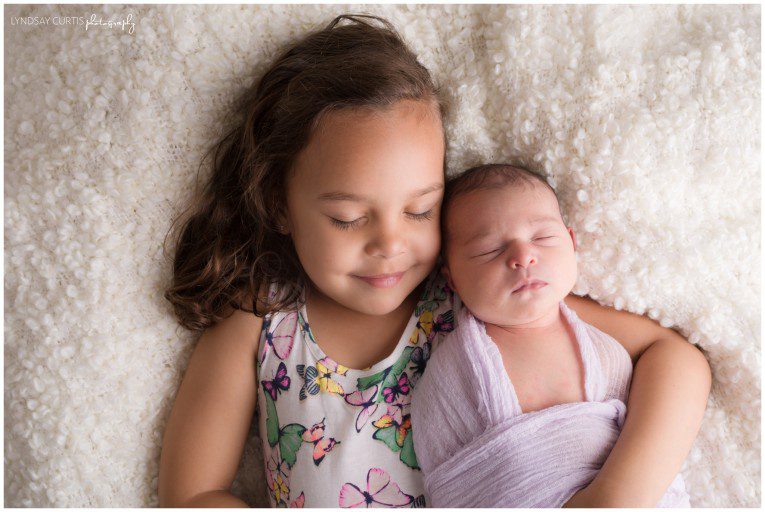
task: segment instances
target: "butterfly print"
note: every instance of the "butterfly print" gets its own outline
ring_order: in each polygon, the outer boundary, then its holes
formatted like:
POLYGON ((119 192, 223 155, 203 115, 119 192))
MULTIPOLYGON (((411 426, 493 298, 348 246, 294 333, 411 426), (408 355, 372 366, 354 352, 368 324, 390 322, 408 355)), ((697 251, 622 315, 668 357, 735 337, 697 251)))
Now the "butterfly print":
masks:
POLYGON ((304 494, 302 491, 301 494, 294 501, 290 503, 289 508, 304 508, 305 498, 304 494))
POLYGON ((307 429, 302 425, 297 423, 293 423, 283 426, 279 426, 278 414, 276 408, 275 402, 269 394, 264 395, 266 410, 266 428, 267 440, 270 447, 274 448, 278 446, 280 457, 290 468, 295 464, 298 451, 302 445, 302 436, 307 429))
POLYGON ((362 410, 358 413, 355 424, 356 431, 360 432, 369 419, 376 411, 378 407, 376 400, 378 390, 378 386, 375 386, 362 391, 355 391, 352 393, 345 395, 345 401, 352 405, 362 407, 362 410))
POLYGON ((312 443, 317 440, 320 439, 324 436, 325 426, 325 417, 321 421, 315 424, 304 432, 302 436, 303 441, 308 443, 312 443))
POLYGON ((426 507, 426 503, 425 496, 423 495, 419 495, 414 501, 411 506, 413 508, 424 508, 426 507))
POLYGON ((287 358, 291 352, 293 346, 294 338, 293 337, 297 323, 297 312, 285 315, 280 321, 272 332, 267 332, 266 337, 266 344, 261 361, 261 365, 264 360, 269 348, 273 349, 278 358, 283 360, 287 358))
POLYGON ((391 387, 387 387, 383 389, 383 395, 386 403, 393 403, 399 395, 407 395, 410 389, 408 377, 405 371, 399 378, 396 384, 391 387))
POLYGON ((273 477, 278 474, 282 476, 285 481, 289 478, 289 467, 284 461, 278 458, 278 452, 276 457, 272 454, 267 464, 267 471, 269 479, 273 477))
POLYGON ((432 341, 435 336, 440 333, 446 333, 451 332, 454 328, 454 320, 453 309, 439 315, 436 320, 433 324, 431 331, 427 335, 428 341, 432 341))
POLYGON ((289 497, 289 467, 280 457, 277 450, 275 454, 272 454, 266 465, 266 478, 269 491, 276 503, 285 502, 289 497))
POLYGON ((333 438, 326 439, 322 438, 314 443, 313 459, 316 466, 318 466, 329 452, 337 445, 341 442, 333 438))
POLYGON ((335 373, 342 376, 347 373, 348 368, 338 364, 328 358, 317 361, 315 366, 297 365, 297 371, 301 378, 305 381, 299 393, 299 398, 301 401, 306 399, 308 394, 315 395, 322 391, 337 394, 343 396, 344 392, 343 387, 332 379, 332 374, 335 373))
POLYGON ((322 421, 314 425, 303 433, 302 440, 307 443, 311 443, 314 445, 313 458, 315 465, 318 466, 327 454, 340 442, 333 438, 324 439, 325 424, 324 423, 325 419, 322 419, 322 421))
POLYGON ((411 417, 409 413, 404 414, 405 406, 397 404, 387 406, 387 412, 378 420, 372 424, 377 429, 371 437, 384 443, 391 451, 399 453, 399 457, 402 462, 413 469, 418 469, 419 467, 414 450, 411 423, 411 417))
POLYGON ((277 400, 277 393, 281 393, 282 390, 287 391, 290 385, 290 378, 287 374, 287 369, 284 362, 280 362, 274 380, 265 380, 261 381, 264 391, 270 395, 273 400, 277 400))
POLYGON ((411 354, 411 362, 413 363, 411 368, 412 376, 409 383, 414 386, 424 372, 430 355, 431 342, 427 341, 422 347, 416 347, 411 354))
POLYGON ((413 496, 403 493, 397 484, 392 482, 388 473, 379 468, 373 468, 368 471, 366 485, 364 490, 352 483, 345 483, 341 489, 339 496, 339 506, 343 508, 372 507, 401 507, 409 505, 414 501, 413 496))

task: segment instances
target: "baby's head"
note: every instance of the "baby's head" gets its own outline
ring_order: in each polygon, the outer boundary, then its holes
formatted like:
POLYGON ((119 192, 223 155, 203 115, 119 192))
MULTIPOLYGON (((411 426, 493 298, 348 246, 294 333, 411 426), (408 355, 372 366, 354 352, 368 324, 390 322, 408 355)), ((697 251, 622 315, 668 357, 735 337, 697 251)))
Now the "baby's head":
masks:
POLYGON ((577 278, 576 245, 573 230, 564 224, 555 192, 543 178, 523 168, 502 164, 490 164, 469 169, 447 183, 442 209, 443 270, 453 288, 474 316, 487 323, 505 326, 519 326, 529 325, 550 313, 572 289, 577 278))

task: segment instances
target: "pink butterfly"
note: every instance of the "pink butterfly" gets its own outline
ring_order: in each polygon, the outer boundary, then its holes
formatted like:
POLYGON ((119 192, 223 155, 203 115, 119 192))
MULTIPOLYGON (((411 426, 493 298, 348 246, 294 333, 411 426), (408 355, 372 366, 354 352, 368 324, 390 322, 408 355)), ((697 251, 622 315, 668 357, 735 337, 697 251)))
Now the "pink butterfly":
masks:
POLYGON ((333 438, 326 439, 322 438, 315 442, 314 443, 313 459, 316 466, 318 466, 327 454, 338 444, 340 444, 340 441, 338 441, 333 438))
POLYGON ((322 421, 314 425, 303 433, 302 438, 304 442, 313 444, 314 446, 313 457, 314 463, 317 467, 327 454, 340 442, 333 438, 324 439, 324 433, 325 429, 324 418, 322 421))
POLYGON ((278 366, 275 378, 272 380, 263 380, 261 383, 265 392, 270 394, 271 397, 275 402, 277 398, 277 392, 286 391, 289 389, 290 383, 290 378, 287 374, 287 369, 284 362, 280 362, 279 366, 278 366))
POLYGON ((269 488, 273 488, 273 479, 278 475, 280 475, 284 481, 288 481, 289 477, 289 466, 284 461, 280 460, 278 454, 272 454, 267 464, 267 471, 266 471, 269 488))
POLYGON ((268 487, 273 498, 277 503, 285 501, 288 497, 290 492, 289 485, 289 466, 281 460, 280 460, 278 453, 275 458, 273 454, 267 464, 266 473, 268 487))
POLYGON ((290 503, 289 508, 304 508, 305 498, 304 494, 302 491, 301 493, 294 501, 290 503))
POLYGON ((397 484, 390 481, 390 475, 382 469, 373 468, 368 471, 366 487, 364 491, 352 483, 345 483, 341 489, 339 497, 339 506, 345 508, 368 507, 401 507, 411 504, 414 500, 413 496, 403 493, 397 484))
POLYGON ((267 332, 266 339, 267 345, 263 352, 261 363, 262 365, 269 347, 272 347, 278 358, 283 360, 287 358, 291 352, 294 340, 294 335, 298 319, 297 312, 293 312, 283 317, 272 332, 267 332))
POLYGON ((392 387, 388 387, 383 389, 383 394, 384 398, 387 403, 393 403, 396 399, 398 395, 404 395, 408 394, 410 388, 407 374, 404 372, 399 378, 397 383, 392 387))
POLYGON ((355 391, 345 396, 345 401, 350 404, 356 406, 363 407, 357 416, 355 425, 357 432, 360 432, 363 427, 371 416, 376 412, 378 406, 375 402, 375 398, 378 390, 378 386, 374 386, 363 391, 355 391))
POLYGON ((447 333, 451 332, 454 328, 454 318, 453 309, 439 315, 435 322, 434 321, 433 327, 428 335, 428 341, 432 341, 438 333, 447 333))
POLYGON ((325 427, 324 418, 318 423, 314 424, 311 428, 307 430, 303 433, 302 438, 304 442, 312 443, 322 438, 324 434, 325 427))

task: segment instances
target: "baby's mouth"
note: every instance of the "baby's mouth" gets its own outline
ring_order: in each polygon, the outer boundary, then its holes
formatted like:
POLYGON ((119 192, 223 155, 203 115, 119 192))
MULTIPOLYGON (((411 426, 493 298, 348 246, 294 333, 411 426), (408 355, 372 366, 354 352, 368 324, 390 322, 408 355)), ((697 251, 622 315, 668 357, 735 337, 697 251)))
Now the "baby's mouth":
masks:
POLYGON ((527 290, 535 290, 547 286, 548 283, 538 279, 524 279, 515 285, 511 292, 513 294, 521 292, 527 290))

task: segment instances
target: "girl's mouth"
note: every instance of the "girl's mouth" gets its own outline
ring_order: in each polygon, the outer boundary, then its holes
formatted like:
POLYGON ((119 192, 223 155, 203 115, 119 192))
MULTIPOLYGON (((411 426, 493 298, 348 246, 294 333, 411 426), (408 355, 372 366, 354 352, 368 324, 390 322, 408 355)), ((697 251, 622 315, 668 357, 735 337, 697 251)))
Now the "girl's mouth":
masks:
POLYGON ((390 274, 383 274, 371 276, 353 276, 377 288, 389 288, 394 286, 400 282, 406 271, 390 274))

